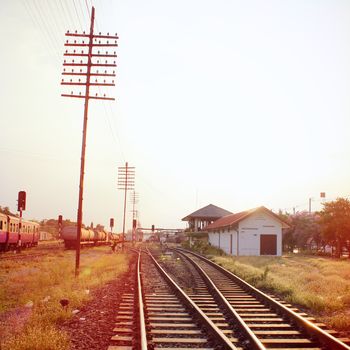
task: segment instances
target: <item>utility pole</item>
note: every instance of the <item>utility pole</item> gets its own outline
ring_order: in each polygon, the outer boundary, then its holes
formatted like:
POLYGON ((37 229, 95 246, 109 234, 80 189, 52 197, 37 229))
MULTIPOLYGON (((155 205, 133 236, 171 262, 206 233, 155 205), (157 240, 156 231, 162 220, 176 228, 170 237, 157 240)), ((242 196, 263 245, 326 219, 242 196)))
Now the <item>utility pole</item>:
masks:
POLYGON ((118 46, 117 43, 118 36, 103 35, 94 35, 95 8, 92 6, 91 17, 90 30, 89 34, 81 33, 70 33, 69 31, 65 34, 68 38, 65 44, 68 48, 63 55, 69 57, 69 63, 65 59, 63 65, 65 67, 62 74, 64 77, 61 82, 61 85, 75 86, 81 88, 85 87, 85 92, 67 94, 60 94, 65 97, 81 98, 85 99, 81 157, 78 208, 77 215, 77 235, 76 256, 75 275, 79 277, 80 259, 80 246, 81 238, 83 198, 85 161, 85 156, 87 129, 89 99, 108 100, 116 100, 105 95, 99 97, 98 93, 93 94, 90 90, 91 87, 108 87, 115 86, 114 80, 110 81, 98 81, 99 78, 110 78, 115 77, 115 71, 111 72, 107 70, 112 67, 116 67, 116 62, 111 63, 108 59, 117 57, 116 53, 100 52, 98 49, 118 46), (101 72, 97 69, 103 66, 105 70, 101 72), (105 58, 104 62, 100 62, 100 58, 105 58), (95 81, 91 82, 91 77, 95 77, 95 81), (67 75, 70 81, 64 80, 67 75), (73 67, 67 71, 66 67, 73 67))
POLYGON ((124 248, 125 232, 125 224, 126 206, 126 202, 127 192, 128 190, 132 190, 134 189, 135 181, 135 167, 130 167, 128 166, 128 162, 126 162, 124 167, 118 167, 118 189, 120 190, 124 190, 124 202, 123 223, 122 244, 122 248, 124 248))

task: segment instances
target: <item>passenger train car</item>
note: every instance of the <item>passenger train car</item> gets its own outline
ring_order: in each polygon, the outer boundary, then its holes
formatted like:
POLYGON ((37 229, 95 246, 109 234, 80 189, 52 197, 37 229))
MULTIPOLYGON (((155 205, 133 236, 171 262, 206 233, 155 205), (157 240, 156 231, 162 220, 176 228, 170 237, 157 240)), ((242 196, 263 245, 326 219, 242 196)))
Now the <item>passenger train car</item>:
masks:
POLYGON ((22 219, 21 233, 19 235, 19 224, 21 218, 0 213, 0 251, 3 251, 13 249, 20 245, 23 247, 28 247, 37 246, 39 238, 39 224, 35 222, 24 220, 22 219))

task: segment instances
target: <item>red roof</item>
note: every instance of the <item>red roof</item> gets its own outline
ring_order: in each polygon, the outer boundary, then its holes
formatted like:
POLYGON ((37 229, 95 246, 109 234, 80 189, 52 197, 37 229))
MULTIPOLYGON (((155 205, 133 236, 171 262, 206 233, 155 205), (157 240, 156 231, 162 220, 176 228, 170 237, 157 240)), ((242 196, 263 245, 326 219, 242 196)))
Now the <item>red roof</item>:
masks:
POLYGON ((205 227, 204 230, 208 230, 209 231, 214 229, 226 227, 235 225, 236 224, 242 220, 256 212, 263 211, 271 216, 272 216, 280 222, 282 223, 282 228, 286 228, 290 226, 285 222, 277 215, 268 209, 263 206, 256 208, 225 216, 215 221, 211 224, 205 227))

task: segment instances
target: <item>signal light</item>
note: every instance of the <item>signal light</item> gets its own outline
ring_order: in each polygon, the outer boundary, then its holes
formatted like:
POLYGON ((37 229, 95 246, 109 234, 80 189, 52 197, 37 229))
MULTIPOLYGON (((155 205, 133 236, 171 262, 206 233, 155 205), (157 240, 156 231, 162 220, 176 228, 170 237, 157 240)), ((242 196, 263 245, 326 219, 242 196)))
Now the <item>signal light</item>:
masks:
POLYGON ((114 218, 110 218, 110 227, 114 227, 114 218))
POLYGON ((133 229, 135 229, 137 225, 137 220, 135 219, 133 219, 133 229))
POLYGON ((155 226, 153 224, 151 229, 153 233, 155 230, 155 226))
POLYGON ((63 216, 61 215, 59 215, 58 218, 58 224, 61 225, 62 225, 63 220, 63 216))
POLYGON ((20 191, 18 194, 18 211, 25 210, 26 208, 26 192, 24 191, 20 191))

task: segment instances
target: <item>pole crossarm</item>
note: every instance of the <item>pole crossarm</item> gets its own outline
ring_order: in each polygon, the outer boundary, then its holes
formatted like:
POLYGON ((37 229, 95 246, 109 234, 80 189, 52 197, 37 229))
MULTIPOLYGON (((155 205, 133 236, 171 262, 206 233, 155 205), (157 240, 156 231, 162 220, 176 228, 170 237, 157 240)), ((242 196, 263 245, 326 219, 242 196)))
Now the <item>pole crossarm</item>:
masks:
POLYGON ((66 94, 61 94, 62 97, 69 97, 80 98, 84 98, 100 100, 106 100, 115 101, 115 98, 106 97, 92 96, 87 96, 87 97, 82 95, 66 94))

